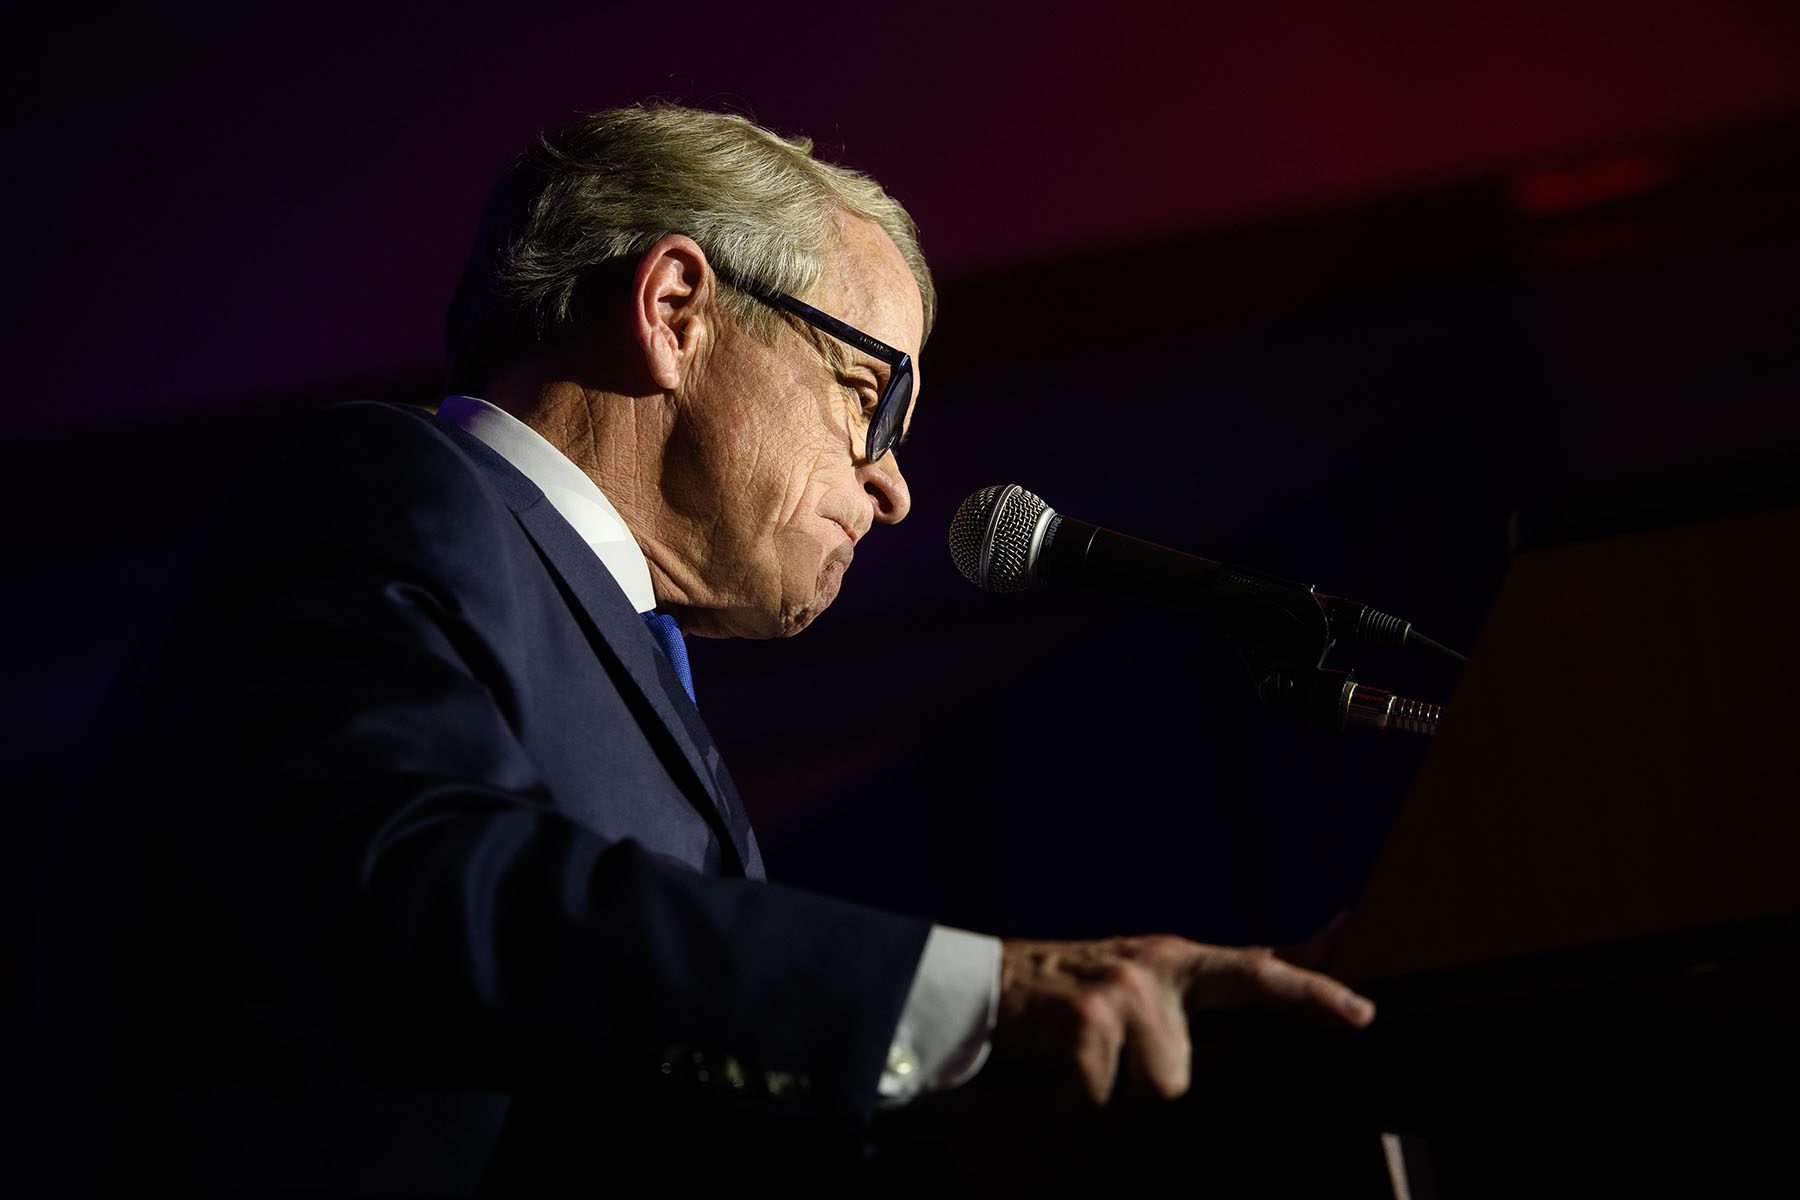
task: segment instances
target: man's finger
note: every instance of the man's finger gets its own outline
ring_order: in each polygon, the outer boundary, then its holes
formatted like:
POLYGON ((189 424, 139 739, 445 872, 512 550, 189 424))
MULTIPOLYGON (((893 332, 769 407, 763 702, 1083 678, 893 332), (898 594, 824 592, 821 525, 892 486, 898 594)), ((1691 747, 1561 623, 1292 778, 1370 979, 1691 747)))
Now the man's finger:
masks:
POLYGON ((1189 994, 1190 1001, 1204 1007, 1249 1003, 1294 1011, 1333 1023, 1361 1029, 1374 1019, 1374 1004, 1334 978, 1283 962, 1265 949, 1234 951, 1234 957, 1222 962, 1215 960, 1203 965, 1189 994))
POLYGON ((1075 1060, 1078 1074, 1090 1101, 1097 1106, 1104 1105, 1111 1096, 1116 1083, 1126 1024, 1118 999, 1108 993, 1111 989, 1097 989, 1076 994, 1071 1000, 1078 1018, 1075 1060))
POLYGON ((1360 1028, 1368 1025, 1375 1016, 1373 1003, 1342 983, 1327 976, 1291 965, 1269 955, 1255 970, 1261 990, 1259 1002, 1274 1007, 1292 1009, 1333 1022, 1360 1028))
POLYGON ((1122 983, 1127 1000, 1125 1035, 1125 1064, 1138 1090, 1163 1099, 1174 1099, 1184 1094, 1190 1086, 1192 1045, 1179 993, 1167 981, 1146 970, 1130 965, 1122 983))

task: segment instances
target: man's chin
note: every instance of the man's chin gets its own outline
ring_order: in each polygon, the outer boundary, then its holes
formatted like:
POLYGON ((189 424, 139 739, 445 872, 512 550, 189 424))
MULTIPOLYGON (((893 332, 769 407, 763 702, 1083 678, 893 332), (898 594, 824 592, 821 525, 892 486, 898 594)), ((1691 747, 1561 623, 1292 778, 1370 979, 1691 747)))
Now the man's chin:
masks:
POLYGON ((770 639, 790 637, 804 630, 836 599, 853 556, 845 546, 845 552, 833 555, 820 566, 809 588, 789 587, 776 605, 752 602, 729 608, 673 610, 685 635, 718 638, 770 639))
POLYGON ((849 559, 832 558, 822 566, 812 596, 805 602, 784 606, 777 637, 790 637, 804 630, 836 599, 849 565, 849 559))

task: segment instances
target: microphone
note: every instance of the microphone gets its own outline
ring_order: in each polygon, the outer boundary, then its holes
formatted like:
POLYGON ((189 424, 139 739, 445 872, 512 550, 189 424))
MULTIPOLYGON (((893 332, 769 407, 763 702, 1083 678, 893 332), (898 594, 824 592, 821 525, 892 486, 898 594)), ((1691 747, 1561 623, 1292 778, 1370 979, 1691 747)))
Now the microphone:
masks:
MULTIPOLYGON (((957 510, 949 530, 950 551, 961 573, 984 591, 1017 592, 1036 586, 1070 587, 1202 612, 1218 622, 1246 656, 1268 703, 1293 706, 1276 693, 1317 692, 1311 679, 1296 683, 1303 662, 1316 672, 1334 641, 1419 647, 1461 663, 1467 659, 1419 633, 1407 622, 1355 601, 1322 593, 1311 586, 1157 545, 1059 514, 1033 493, 1016 484, 989 486, 970 495, 957 510)), ((1340 697, 1307 699, 1307 707, 1328 703, 1339 722, 1424 730, 1436 723, 1438 709, 1347 681, 1340 697), (1379 711, 1365 711, 1380 693, 1379 711)))
POLYGON ((1058 514, 1036 495, 1017 484, 986 487, 970 495, 957 510, 950 529, 950 551, 961 573, 979 588, 997 592, 1017 592, 1039 585, 1068 586, 1109 593, 1136 601, 1197 608, 1227 621, 1250 607, 1274 601, 1287 605, 1302 597, 1322 609, 1330 639, 1391 646, 1418 646, 1464 664, 1467 658, 1423 636, 1408 622, 1354 601, 1321 593, 1311 586, 1178 551, 1058 514))

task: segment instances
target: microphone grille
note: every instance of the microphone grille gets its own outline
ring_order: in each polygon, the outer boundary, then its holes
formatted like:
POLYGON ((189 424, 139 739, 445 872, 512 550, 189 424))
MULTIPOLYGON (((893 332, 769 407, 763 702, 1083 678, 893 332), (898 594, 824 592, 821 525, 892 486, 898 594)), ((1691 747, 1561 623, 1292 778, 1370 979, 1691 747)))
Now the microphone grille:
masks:
POLYGON ((1031 586, 1033 541, 1039 524, 1049 505, 1020 485, 991 485, 970 495, 958 508, 950 527, 949 541, 951 554, 960 572, 979 588, 997 592, 1018 592, 1031 586))

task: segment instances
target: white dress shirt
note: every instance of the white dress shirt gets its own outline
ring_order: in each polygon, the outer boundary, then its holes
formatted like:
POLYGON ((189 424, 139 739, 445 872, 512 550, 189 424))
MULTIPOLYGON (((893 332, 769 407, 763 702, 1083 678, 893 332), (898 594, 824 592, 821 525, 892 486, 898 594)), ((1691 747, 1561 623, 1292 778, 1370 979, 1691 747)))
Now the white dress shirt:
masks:
MULTIPOLYGON (((1001 947, 997 938, 934 924, 924 947, 877 1089, 883 1105, 900 1105, 926 1092, 956 1086, 972 1078, 986 1060, 998 1008, 1001 947)), ((438 419, 472 434, 508 461, 543 492, 547 500, 591 548, 639 613, 651 611, 656 603, 647 562, 628 527, 591 477, 529 426, 483 399, 453 395, 440 403, 438 419)))

